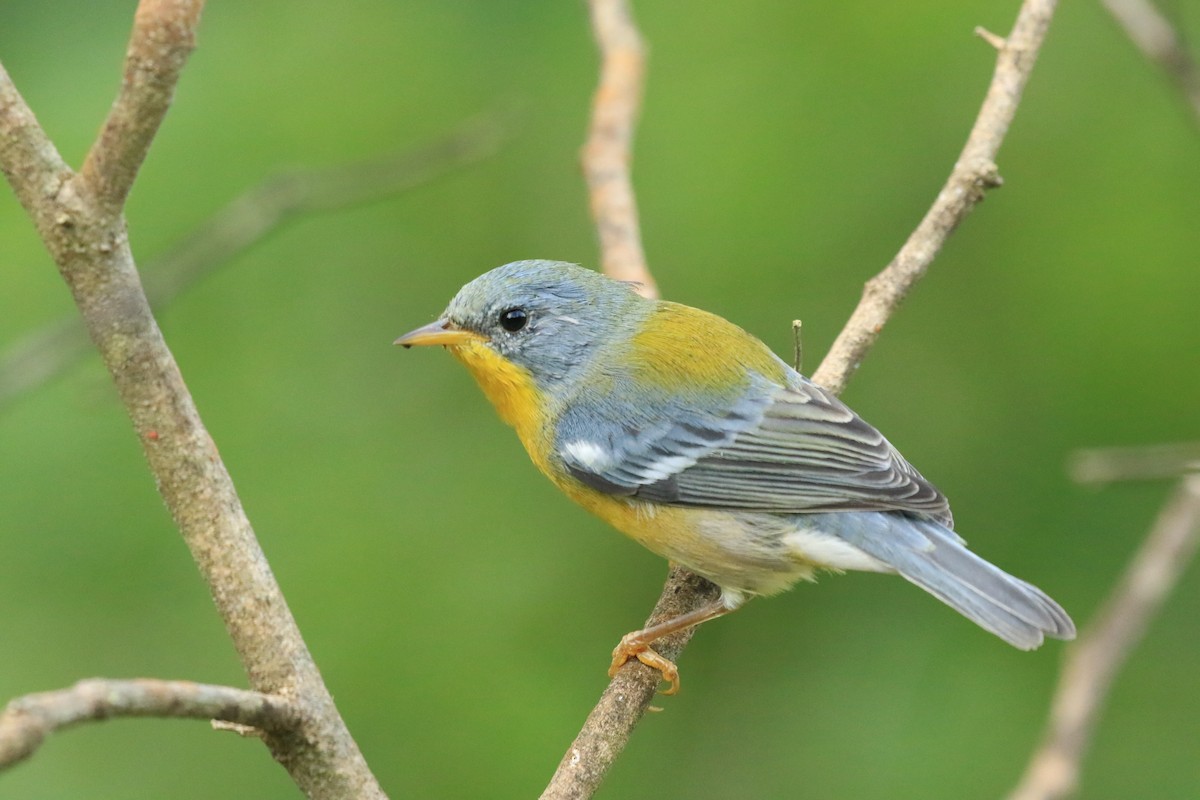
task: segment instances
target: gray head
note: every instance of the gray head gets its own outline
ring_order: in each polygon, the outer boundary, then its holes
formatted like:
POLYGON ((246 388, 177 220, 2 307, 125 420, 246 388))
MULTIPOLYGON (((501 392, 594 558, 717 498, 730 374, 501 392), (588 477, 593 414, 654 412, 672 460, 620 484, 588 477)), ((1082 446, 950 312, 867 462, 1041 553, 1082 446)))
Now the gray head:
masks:
POLYGON ((512 262, 492 270, 465 285, 452 300, 438 322, 400 338, 397 344, 446 344, 452 347, 465 338, 482 339, 485 345, 503 357, 529 371, 541 390, 553 393, 586 362, 592 351, 611 341, 615 332, 638 324, 653 306, 630 286, 570 263, 539 260, 512 262))

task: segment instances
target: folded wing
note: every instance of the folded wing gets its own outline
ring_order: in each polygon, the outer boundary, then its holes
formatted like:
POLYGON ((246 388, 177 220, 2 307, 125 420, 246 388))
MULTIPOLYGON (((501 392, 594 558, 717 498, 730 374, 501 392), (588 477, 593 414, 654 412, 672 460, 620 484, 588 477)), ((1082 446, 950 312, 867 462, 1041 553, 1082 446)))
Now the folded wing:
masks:
POLYGON ((617 390, 576 406, 575 413, 561 420, 558 433, 558 452, 569 473, 597 490, 673 505, 785 513, 866 510, 907 512, 951 526, 952 520, 946 498, 911 466, 880 433, 834 397, 800 376, 785 388, 757 376, 737 398, 718 403, 682 394, 633 404, 617 390))

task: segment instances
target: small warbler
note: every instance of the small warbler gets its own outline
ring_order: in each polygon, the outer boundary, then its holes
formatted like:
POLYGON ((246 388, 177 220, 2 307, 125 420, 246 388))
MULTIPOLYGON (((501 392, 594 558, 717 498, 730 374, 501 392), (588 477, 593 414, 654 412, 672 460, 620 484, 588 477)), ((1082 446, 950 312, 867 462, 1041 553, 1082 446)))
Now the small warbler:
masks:
POLYGON ((1065 611, 1038 588, 1012 576, 972 553, 954 531, 948 500, 877 431, 837 399, 788 366, 756 338, 721 317, 680 304, 643 298, 630 285, 568 263, 534 260, 503 265, 464 285, 438 320, 396 339, 399 346, 443 345, 466 366, 505 422, 514 428, 536 466, 568 497, 653 551, 714 582, 722 592, 716 603, 625 636, 614 651, 610 675, 633 656, 660 671, 674 693, 679 687, 677 667, 649 647, 655 639, 735 610, 752 596, 776 594, 819 570, 859 570, 899 574, 1010 644, 1027 651, 1041 645, 1044 636, 1072 639, 1076 629, 1065 611))

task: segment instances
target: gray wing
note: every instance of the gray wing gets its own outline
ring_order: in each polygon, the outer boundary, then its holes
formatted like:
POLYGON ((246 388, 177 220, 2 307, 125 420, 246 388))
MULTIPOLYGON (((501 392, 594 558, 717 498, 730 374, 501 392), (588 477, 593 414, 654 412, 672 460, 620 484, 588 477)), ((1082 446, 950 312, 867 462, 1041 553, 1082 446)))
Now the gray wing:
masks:
POLYGON ((878 431, 831 395, 802 377, 786 388, 761 379, 733 401, 701 404, 682 396, 632 405, 613 397, 579 404, 559 424, 557 452, 571 475, 598 490, 673 505, 787 513, 863 510, 904 511, 951 526, 952 520, 946 497, 921 476, 878 431))

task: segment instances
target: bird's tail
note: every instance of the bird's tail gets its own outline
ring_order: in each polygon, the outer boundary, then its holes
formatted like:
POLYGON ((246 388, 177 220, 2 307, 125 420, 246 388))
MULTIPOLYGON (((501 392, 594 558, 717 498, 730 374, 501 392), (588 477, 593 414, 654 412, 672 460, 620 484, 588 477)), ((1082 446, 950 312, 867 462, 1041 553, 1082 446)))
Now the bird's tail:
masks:
POLYGON ((1007 573, 971 552, 957 534, 938 523, 895 513, 854 512, 839 514, 838 536, 893 568, 900 575, 936 597, 982 627, 1022 650, 1031 650, 1041 645, 1044 636, 1067 640, 1073 639, 1076 633, 1074 623, 1062 607, 1038 588, 1007 573))

